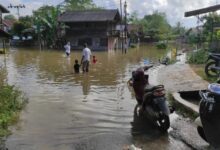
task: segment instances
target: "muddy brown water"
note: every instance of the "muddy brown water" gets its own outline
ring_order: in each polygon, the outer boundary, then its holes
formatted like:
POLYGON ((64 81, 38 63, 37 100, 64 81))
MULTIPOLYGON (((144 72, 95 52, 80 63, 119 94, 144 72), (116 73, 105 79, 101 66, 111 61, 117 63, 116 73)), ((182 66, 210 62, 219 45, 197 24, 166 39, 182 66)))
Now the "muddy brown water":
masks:
POLYGON ((73 69, 74 59, 81 59, 81 51, 72 51, 70 57, 66 57, 63 51, 43 50, 41 51, 34 49, 11 48, 8 55, 0 55, 1 65, 7 69, 7 79, 8 83, 13 84, 20 88, 28 98, 29 102, 21 114, 20 120, 15 126, 11 127, 13 133, 6 139, 6 145, 9 150, 105 150, 119 150, 129 145, 133 144, 144 149, 151 149, 166 150, 189 149, 183 143, 169 135, 160 135, 158 131, 151 127, 147 127, 148 123, 142 119, 135 117, 134 110, 136 103, 134 96, 126 84, 131 75, 131 71, 140 66, 144 65, 145 59, 149 59, 154 62, 157 62, 158 58, 165 56, 167 52, 163 50, 157 50, 150 46, 142 46, 139 48, 129 50, 127 54, 123 54, 119 51, 99 52, 91 52, 96 56, 98 60, 96 64, 91 64, 89 73, 74 74, 73 69))

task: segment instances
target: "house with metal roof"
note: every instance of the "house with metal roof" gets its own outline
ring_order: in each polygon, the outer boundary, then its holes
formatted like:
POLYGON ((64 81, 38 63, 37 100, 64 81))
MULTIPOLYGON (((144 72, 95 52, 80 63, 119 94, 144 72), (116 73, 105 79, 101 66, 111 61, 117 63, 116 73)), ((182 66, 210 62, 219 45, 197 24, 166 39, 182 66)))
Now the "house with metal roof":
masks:
POLYGON ((116 25, 119 24, 120 20, 120 15, 118 10, 85 10, 83 11, 77 11, 65 12, 59 16, 58 20, 60 23, 64 23, 66 26, 65 31, 62 37, 60 38, 64 38, 66 41, 70 41, 72 49, 82 49, 84 43, 87 43, 89 47, 93 50, 107 50, 115 48, 115 46, 120 35, 120 31, 116 29, 116 25))
POLYGON ((4 32, 4 28, 2 16, 3 13, 9 13, 9 11, 4 7, 0 4, 0 53, 5 53, 7 48, 8 48, 9 44, 9 39, 10 35, 5 31, 4 32))

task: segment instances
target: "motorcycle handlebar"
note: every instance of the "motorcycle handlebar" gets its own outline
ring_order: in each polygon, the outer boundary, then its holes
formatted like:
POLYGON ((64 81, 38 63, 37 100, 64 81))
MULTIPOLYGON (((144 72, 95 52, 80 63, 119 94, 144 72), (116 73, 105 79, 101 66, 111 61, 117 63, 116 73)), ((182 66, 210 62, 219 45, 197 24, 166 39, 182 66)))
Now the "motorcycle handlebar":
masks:
POLYGON ((151 65, 148 65, 143 67, 144 71, 145 71, 151 68, 152 67, 153 67, 152 63, 151 65))

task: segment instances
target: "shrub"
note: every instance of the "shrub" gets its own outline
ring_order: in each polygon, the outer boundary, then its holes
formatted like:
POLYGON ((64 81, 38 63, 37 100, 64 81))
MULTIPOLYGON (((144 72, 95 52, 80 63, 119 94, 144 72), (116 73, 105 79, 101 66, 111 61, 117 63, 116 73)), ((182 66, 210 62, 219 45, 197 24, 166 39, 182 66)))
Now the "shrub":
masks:
POLYGON ((204 49, 202 49, 195 52, 192 52, 188 54, 188 62, 192 64, 204 64, 206 61, 208 57, 208 52, 204 49))
POLYGON ((156 47, 159 49, 166 49, 167 48, 167 44, 161 42, 160 44, 160 42, 156 44, 156 47))
POLYGON ((4 136, 8 134, 9 133, 8 129, 8 125, 9 125, 15 121, 17 119, 18 115, 17 115, 20 110, 22 109, 26 101, 22 95, 22 93, 13 86, 7 85, 2 85, 4 86, 0 86, 0 136, 4 136))

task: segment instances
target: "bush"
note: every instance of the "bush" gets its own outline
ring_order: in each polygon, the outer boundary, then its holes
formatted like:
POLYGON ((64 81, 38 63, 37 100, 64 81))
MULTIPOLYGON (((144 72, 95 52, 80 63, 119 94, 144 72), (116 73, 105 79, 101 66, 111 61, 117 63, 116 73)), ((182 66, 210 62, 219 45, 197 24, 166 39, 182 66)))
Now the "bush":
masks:
POLYGON ((137 46, 138 45, 133 43, 131 44, 130 45, 131 48, 136 48, 137 46))
POLYGON ((188 54, 188 62, 192 64, 204 64, 206 61, 208 57, 208 52, 206 50, 202 49, 195 52, 192 52, 188 54))
POLYGON ((16 120, 17 120, 18 115, 17 115, 18 113, 23 107, 26 101, 22 95, 22 93, 13 86, 7 85, 2 85, 4 86, 0 86, 0 136, 4 136, 8 134, 9 134, 8 127, 8 126, 16 120))
POLYGON ((166 49, 167 48, 167 44, 163 43, 160 43, 160 42, 156 44, 156 47, 159 49, 166 49))

